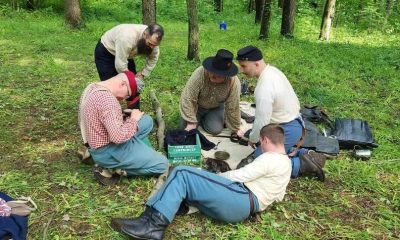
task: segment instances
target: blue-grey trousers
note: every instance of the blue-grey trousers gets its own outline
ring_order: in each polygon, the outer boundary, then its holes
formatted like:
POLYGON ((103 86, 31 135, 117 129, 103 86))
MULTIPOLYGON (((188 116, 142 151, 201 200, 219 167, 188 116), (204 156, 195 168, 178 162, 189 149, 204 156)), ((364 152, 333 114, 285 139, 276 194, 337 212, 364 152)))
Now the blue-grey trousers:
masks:
MULTIPOLYGON (((216 108, 207 109, 199 107, 197 112, 197 116, 196 117, 199 123, 205 131, 211 134, 217 135, 217 134, 221 133, 224 127, 224 103, 222 103, 216 108)), ((181 128, 185 128, 186 126, 186 122, 182 117, 181 119, 181 128)))
MULTIPOLYGON (((289 122, 280 124, 284 131, 285 139, 285 144, 284 142, 286 154, 287 153, 288 154, 293 150, 293 146, 295 146, 301 137, 303 125, 302 124, 302 119, 298 118, 295 119, 289 122)), ((290 158, 292 163, 292 171, 291 176, 294 177, 298 177, 299 173, 300 165, 300 161, 299 156, 303 154, 307 153, 308 150, 304 148, 300 148, 296 153, 296 155, 290 158)), ((258 146, 255 151, 254 156, 255 158, 262 154, 262 151, 260 146, 258 146)))
MULTIPOLYGON (((235 182, 213 173, 192 167, 182 166, 178 166, 170 173, 166 182, 156 195, 155 195, 145 204, 155 209, 165 216, 171 223, 183 200, 189 205, 196 207, 202 212, 213 219, 233 223, 242 221, 250 216, 250 209, 249 190, 245 187, 243 183, 235 182)), ((258 200, 253 193, 254 212, 258 212, 258 200)))
POLYGON ((143 139, 148 136, 153 127, 153 121, 151 117, 147 115, 145 115, 138 121, 138 132, 130 139, 128 141, 121 144, 116 144, 112 143, 98 149, 89 149, 93 159, 99 166, 110 169, 121 169, 127 172, 128 176, 143 175, 157 175, 165 172, 168 166, 167 158, 150 147, 143 142, 143 139))

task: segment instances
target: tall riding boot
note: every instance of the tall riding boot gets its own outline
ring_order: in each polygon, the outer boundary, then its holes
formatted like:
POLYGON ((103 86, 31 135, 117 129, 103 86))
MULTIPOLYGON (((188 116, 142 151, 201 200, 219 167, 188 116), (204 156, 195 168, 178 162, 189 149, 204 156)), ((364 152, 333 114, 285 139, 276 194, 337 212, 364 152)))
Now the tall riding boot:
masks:
POLYGON ((124 221, 120 227, 117 231, 121 232, 130 236, 137 239, 151 239, 160 240, 163 238, 165 230, 169 224, 168 219, 158 211, 150 207, 146 207, 145 211, 140 217, 133 219, 124 221))
POLYGON ((327 158, 324 154, 313 151, 315 150, 310 150, 308 153, 322 169, 325 165, 325 163, 327 158))
POLYGON ((325 180, 325 176, 322 168, 320 164, 312 155, 308 154, 304 154, 300 156, 300 167, 299 176, 307 176, 316 177, 319 181, 323 181, 325 180))
POLYGON ((150 208, 148 207, 147 206, 145 210, 139 217, 135 218, 112 218, 111 221, 111 226, 115 231, 122 232, 121 230, 122 226, 127 226, 136 224, 140 221, 141 222, 145 222, 149 219, 148 216, 148 211, 150 211, 150 208))

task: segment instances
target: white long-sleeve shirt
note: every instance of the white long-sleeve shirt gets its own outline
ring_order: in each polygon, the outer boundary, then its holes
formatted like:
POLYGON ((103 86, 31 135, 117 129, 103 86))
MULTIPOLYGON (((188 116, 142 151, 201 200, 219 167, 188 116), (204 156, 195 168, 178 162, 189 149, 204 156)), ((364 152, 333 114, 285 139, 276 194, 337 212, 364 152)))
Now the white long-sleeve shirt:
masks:
POLYGON ((287 155, 277 153, 267 152, 259 156, 251 163, 242 168, 218 174, 233 181, 244 183, 257 197, 259 205, 259 211, 265 210, 267 206, 274 202, 283 200, 284 196, 286 192, 286 188, 290 180, 291 170, 291 162, 287 155))
MULTIPOLYGON (((116 70, 120 73, 128 70, 128 62, 127 60, 132 58, 137 55, 137 46, 138 42, 142 37, 147 25, 137 24, 120 24, 105 32, 101 38, 101 42, 108 51, 115 56, 115 66, 116 70)), ((146 64, 142 72, 143 76, 148 76, 155 66, 158 60, 159 54, 159 48, 160 47, 156 46, 146 60, 146 64)))
POLYGON ((259 142, 259 133, 262 127, 270 123, 284 123, 289 122, 300 116, 300 103, 290 83, 284 74, 278 69, 270 65, 267 65, 260 75, 255 90, 255 100, 256 104, 255 119, 252 130, 250 134, 250 141, 254 143, 259 142))

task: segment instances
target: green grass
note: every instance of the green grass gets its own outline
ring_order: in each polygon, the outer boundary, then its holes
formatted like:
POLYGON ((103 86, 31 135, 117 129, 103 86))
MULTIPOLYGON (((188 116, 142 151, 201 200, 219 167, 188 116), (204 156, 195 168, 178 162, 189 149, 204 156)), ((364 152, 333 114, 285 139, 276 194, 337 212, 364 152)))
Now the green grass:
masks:
MULTIPOLYGON (((289 78, 302 104, 309 103, 324 106, 332 117, 362 118, 370 123, 379 146, 370 161, 357 161, 345 150, 335 159, 328 162, 326 168, 327 181, 322 183, 306 179, 291 180, 284 202, 274 204, 257 219, 234 225, 215 222, 198 213, 190 216, 177 217, 167 231, 166 239, 395 239, 400 237, 400 119, 400 34, 387 35, 377 31, 364 31, 342 28, 333 29, 332 41, 328 43, 318 41, 319 19, 305 16, 297 18, 295 39, 289 40, 279 37, 279 20, 276 16, 272 24, 271 38, 268 42, 257 41, 258 27, 252 25, 253 16, 225 8, 225 12, 200 23, 200 59, 216 54, 217 49, 226 48, 234 52, 249 43, 262 48, 266 60, 281 69, 289 78), (217 27, 218 18, 228 21, 228 31, 222 33, 217 27)), ((112 216, 137 216, 143 209, 143 205, 152 187, 152 180, 148 178, 124 179, 117 187, 102 187, 93 180, 90 167, 81 164, 75 154, 81 144, 77 120, 78 98, 87 84, 98 80, 92 54, 96 43, 103 32, 119 22, 112 19, 88 19, 84 29, 73 30, 66 27, 62 16, 47 11, 28 13, 24 12, 14 13, 3 9, 0 21, 0 189, 12 196, 31 196, 40 208, 29 217, 29 239, 41 239, 46 231, 46 239, 126 239, 110 228, 109 221, 112 216)), ((165 28, 166 34, 161 46, 161 56, 156 68, 146 83, 146 91, 143 98, 144 109, 152 114, 148 93, 152 89, 156 90, 169 128, 176 127, 179 119, 178 102, 181 91, 190 74, 200 63, 186 61, 187 23, 160 16, 159 21, 165 28)), ((136 14, 133 19, 141 19, 136 14)))

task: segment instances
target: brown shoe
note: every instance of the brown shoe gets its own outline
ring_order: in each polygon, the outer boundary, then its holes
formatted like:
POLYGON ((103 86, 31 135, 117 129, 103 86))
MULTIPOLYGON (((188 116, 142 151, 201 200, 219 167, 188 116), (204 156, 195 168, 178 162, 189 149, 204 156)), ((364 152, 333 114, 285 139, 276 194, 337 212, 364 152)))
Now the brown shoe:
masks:
POLYGON ((80 158, 81 162, 82 163, 86 165, 94 165, 95 163, 89 152, 87 147, 84 146, 81 150, 77 151, 77 156, 80 158))
POLYGON ((323 182, 325 179, 325 175, 322 168, 310 154, 304 154, 300 156, 300 165, 299 176, 305 176, 316 177, 318 180, 323 182))
POLYGON ((120 179, 120 175, 116 174, 111 174, 106 170, 100 167, 95 167, 93 170, 94 178, 101 184, 105 186, 110 186, 114 185, 118 183, 120 179))
POLYGON ((308 153, 313 159, 315 163, 316 163, 322 168, 324 167, 326 160, 327 157, 324 154, 316 152, 312 150, 311 149, 308 153))

